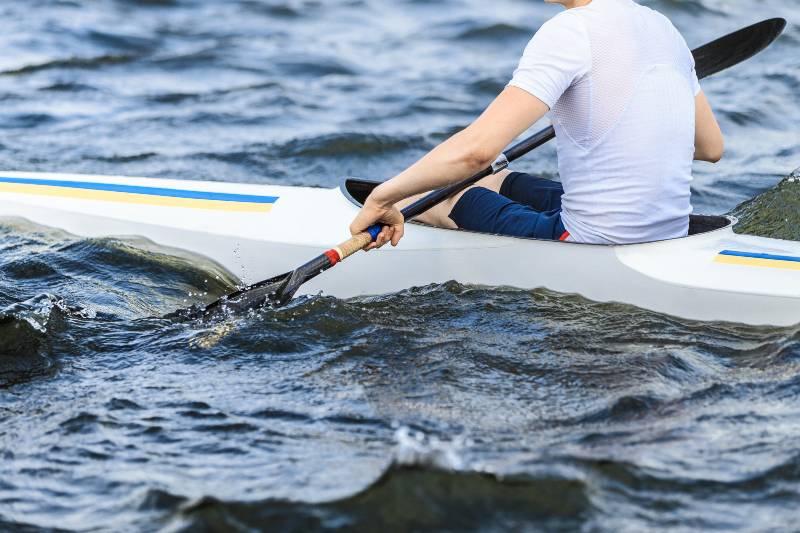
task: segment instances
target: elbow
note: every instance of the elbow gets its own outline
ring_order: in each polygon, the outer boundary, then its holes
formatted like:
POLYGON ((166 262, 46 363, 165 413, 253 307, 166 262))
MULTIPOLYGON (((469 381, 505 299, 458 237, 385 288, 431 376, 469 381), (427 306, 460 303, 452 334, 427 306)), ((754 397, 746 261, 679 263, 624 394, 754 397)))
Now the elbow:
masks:
POLYGON ((471 173, 477 172, 486 168, 493 164, 499 153, 493 143, 484 135, 472 128, 468 128, 460 132, 450 139, 448 151, 449 155, 449 164, 463 168, 471 173))
POLYGON ((490 142, 474 128, 470 127, 458 133, 450 140, 455 142, 451 145, 456 149, 451 152, 451 163, 463 167, 471 172, 476 172, 485 168, 491 165, 497 157, 498 153, 494 153, 490 142))
POLYGON ((720 142, 710 150, 707 156, 707 161, 711 163, 717 163, 723 158, 725 150, 724 144, 720 139, 720 142))
POLYGON ((479 150, 470 154, 470 155, 468 160, 475 170, 475 171, 479 171, 489 167, 495 162, 498 154, 484 150, 479 150))
POLYGON ((464 149, 459 158, 460 162, 474 172, 485 169, 493 164, 498 155, 484 146, 476 145, 464 149))
POLYGON ((698 149, 695 158, 698 160, 714 163, 718 162, 723 158, 725 151, 724 141, 721 139, 710 146, 703 147, 702 149, 698 149))
POLYGON ((716 163, 720 161, 724 155, 725 149, 724 139, 721 134, 713 144, 708 151, 708 156, 707 161, 712 163, 716 163))

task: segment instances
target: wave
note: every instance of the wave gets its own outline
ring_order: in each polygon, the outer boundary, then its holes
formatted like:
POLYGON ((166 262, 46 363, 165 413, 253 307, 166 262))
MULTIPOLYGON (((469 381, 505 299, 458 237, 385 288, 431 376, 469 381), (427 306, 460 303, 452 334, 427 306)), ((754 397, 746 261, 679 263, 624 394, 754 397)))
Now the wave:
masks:
POLYGON ((481 78, 469 84, 470 91, 475 94, 493 97, 499 95, 505 87, 508 80, 503 78, 481 78))
POLYGON ((140 59, 139 54, 103 54, 103 55, 88 57, 76 57, 61 59, 57 59, 41 63, 25 65, 12 69, 0 71, 0 75, 19 75, 35 73, 46 70, 65 69, 95 69, 107 66, 126 64, 140 59))
POLYGON ((118 33, 113 33, 92 29, 87 32, 86 38, 99 45, 99 46, 127 50, 141 54, 145 54, 154 50, 158 44, 155 39, 133 35, 129 35, 118 33))
POLYGON ((423 149, 429 146, 424 138, 416 136, 395 136, 376 134, 348 132, 322 135, 295 139, 279 144, 252 144, 240 150, 230 150, 223 153, 197 153, 193 157, 210 159, 227 163, 246 164, 260 167, 271 162, 291 158, 296 159, 366 157, 376 157, 401 150, 416 149, 423 149))
POLYGON ((505 530, 536 527, 551 530, 577 530, 591 511, 588 485, 581 480, 549 476, 538 477, 522 475, 500 477, 496 475, 472 472, 458 472, 418 467, 393 466, 371 486, 355 496, 334 502, 316 504, 273 500, 254 502, 228 502, 206 497, 183 508, 179 516, 179 532, 210 528, 243 528, 263 529, 268 523, 270 528, 288 531, 351 530, 387 530, 396 531, 425 530, 471 531, 494 530, 502 523, 505 530))
POLYGON ((166 54, 151 58, 149 62, 152 66, 168 71, 173 71, 190 70, 200 68, 207 68, 213 64, 221 57, 219 46, 204 46, 190 51, 172 52, 166 54))
MULTIPOLYGON (((18 533, 41 533, 42 528, 36 525, 17 521, 10 521, 4 520, 0 515, 0 530, 18 533)), ((55 528, 48 528, 47 530, 53 533, 65 533, 71 531, 67 529, 55 528)))
POLYGON ((184 3, 184 0, 118 0, 120 3, 129 4, 137 6, 142 6, 169 7, 178 6, 184 3))
POLYGON ((129 163, 143 161, 158 157, 158 154, 154 152, 145 152, 143 153, 139 153, 127 155, 96 156, 85 156, 83 160, 92 160, 104 162, 104 163, 119 164, 129 163))
POLYGON ((458 34, 455 38, 464 41, 487 40, 495 41, 500 40, 529 38, 533 36, 534 30, 529 28, 505 23, 497 23, 487 25, 479 26, 467 29, 458 34))
POLYGON ((39 91, 72 93, 87 92, 99 92, 99 89, 91 85, 73 82, 57 82, 41 88, 39 91))
POLYGON ((425 146, 422 138, 417 136, 394 136, 377 134, 357 133, 337 133, 290 141, 278 148, 278 155, 285 157, 313 157, 336 156, 372 156, 384 153, 411 148, 419 148, 425 146))
POLYGON ((215 101, 220 98, 239 93, 257 92, 269 89, 282 89, 282 85, 274 81, 250 84, 203 92, 182 92, 162 93, 145 96, 147 101, 162 104, 177 104, 194 101, 215 101))
POLYGON ((359 71, 352 65, 347 64, 340 59, 331 57, 311 57, 304 55, 305 56, 295 58, 284 56, 272 62, 272 65, 280 74, 303 77, 320 77, 332 75, 345 76, 355 76, 359 71))
POLYGON ((19 114, 13 114, 4 118, 3 127, 11 129, 32 129, 47 124, 55 123, 57 119, 55 116, 48 113, 21 113, 19 114))
POLYGON ((168 310, 183 307, 197 299, 213 299, 229 292, 239 281, 224 268, 209 260, 181 250, 160 246, 146 239, 128 238, 80 239, 30 223, 7 220, 0 228, 0 233, 7 242, 0 263, 5 282, 14 282, 16 292, 25 298, 42 286, 46 286, 71 302, 76 302, 100 316, 109 318, 123 316, 136 317, 157 316, 168 310))
POLYGON ((265 3, 261 1, 247 0, 240 0, 239 5, 249 14, 255 13, 262 14, 272 17, 277 17, 289 19, 294 18, 299 18, 304 15, 304 11, 297 6, 290 3, 274 2, 265 3))
POLYGON ((797 169, 789 176, 784 179, 775 187, 738 206, 730 213, 740 219, 734 230, 738 233, 789 240, 800 241, 800 169, 797 169))

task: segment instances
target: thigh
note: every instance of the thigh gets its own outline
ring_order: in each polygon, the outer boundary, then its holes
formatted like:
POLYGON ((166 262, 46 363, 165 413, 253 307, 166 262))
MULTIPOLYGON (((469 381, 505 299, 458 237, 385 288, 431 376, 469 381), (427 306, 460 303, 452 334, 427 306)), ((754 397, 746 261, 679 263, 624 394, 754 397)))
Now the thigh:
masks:
POLYGON ((499 189, 499 193, 515 202, 525 205, 542 212, 561 209, 561 198, 563 194, 563 188, 560 182, 537 177, 525 173, 513 172, 506 176, 499 189))
POLYGON ((542 212, 516 202, 494 191, 481 187, 473 187, 465 192, 453 207, 449 217, 459 228, 480 232, 522 237, 557 240, 563 237, 565 230, 560 215, 560 209, 542 212))

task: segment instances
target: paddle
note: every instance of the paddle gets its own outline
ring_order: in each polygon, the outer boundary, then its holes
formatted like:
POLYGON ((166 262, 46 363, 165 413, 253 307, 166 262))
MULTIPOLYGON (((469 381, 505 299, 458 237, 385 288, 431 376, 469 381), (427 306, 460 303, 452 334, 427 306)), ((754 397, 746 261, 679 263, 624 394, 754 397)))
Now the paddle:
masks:
MULTIPOLYGON (((361 250, 374 241, 381 230, 381 225, 375 225, 290 272, 255 284, 228 295, 208 305, 202 313, 206 314, 222 307, 238 310, 260 307, 267 303, 275 307, 283 305, 289 301, 303 284, 343 260, 361 250)), ((770 45, 784 30, 787 22, 780 17, 758 23, 723 37, 694 50, 697 74, 700 79, 710 76, 746 60, 752 57, 770 45)), ((405 220, 409 221, 450 197, 481 180, 504 169, 513 161, 555 138, 555 131, 551 126, 523 140, 506 151, 489 167, 467 179, 431 193, 402 210, 405 220)))

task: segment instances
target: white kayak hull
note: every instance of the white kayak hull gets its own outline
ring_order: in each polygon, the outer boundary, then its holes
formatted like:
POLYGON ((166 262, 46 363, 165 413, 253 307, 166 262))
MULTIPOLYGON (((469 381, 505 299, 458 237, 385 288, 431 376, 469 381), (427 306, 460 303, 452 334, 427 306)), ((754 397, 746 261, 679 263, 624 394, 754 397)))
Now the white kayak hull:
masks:
MULTIPOLYGON (((303 286, 303 293, 323 293, 341 297, 389 293, 412 287, 455 280, 467 284, 516 287, 524 289, 544 288, 563 293, 578 294, 598 302, 618 302, 688 319, 782 326, 800 324, 800 242, 736 235, 729 226, 681 239, 625 246, 604 246, 535 240, 440 229, 411 223, 400 246, 357 255, 303 286)), ((85 237, 134 236, 210 258, 248 284, 291 270, 348 237, 347 227, 359 208, 340 188, 326 189, 119 177, 14 172, 0 174, 0 217, 18 217, 85 237)))

